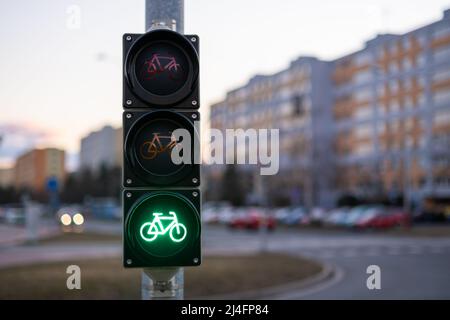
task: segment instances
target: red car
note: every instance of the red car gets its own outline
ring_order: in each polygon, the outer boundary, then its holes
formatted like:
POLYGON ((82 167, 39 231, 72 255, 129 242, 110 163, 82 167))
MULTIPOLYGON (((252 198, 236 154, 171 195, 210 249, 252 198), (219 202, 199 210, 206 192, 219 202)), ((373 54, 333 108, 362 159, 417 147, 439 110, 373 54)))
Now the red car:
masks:
POLYGON ((410 226, 410 215, 402 210, 398 209, 392 209, 381 214, 376 217, 370 222, 369 226, 375 228, 383 229, 390 228, 398 226, 410 226))
POLYGON ((266 226, 270 230, 274 230, 276 223, 274 217, 270 216, 264 217, 260 212, 255 210, 252 210, 244 214, 241 214, 231 219, 229 226, 232 228, 242 229, 258 230, 262 226, 266 226))

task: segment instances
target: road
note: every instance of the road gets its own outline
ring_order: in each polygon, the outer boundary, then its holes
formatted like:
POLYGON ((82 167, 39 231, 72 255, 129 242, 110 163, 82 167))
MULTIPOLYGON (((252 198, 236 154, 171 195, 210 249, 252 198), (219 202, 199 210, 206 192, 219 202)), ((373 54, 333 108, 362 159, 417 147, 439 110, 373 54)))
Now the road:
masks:
POLYGON ((270 250, 309 257, 335 267, 335 276, 328 281, 313 288, 296 292, 288 292, 272 297, 278 299, 450 299, 450 238, 424 238, 397 236, 387 236, 382 234, 366 233, 358 233, 346 231, 332 231, 328 232, 309 230, 304 232, 288 231, 269 233, 264 241, 264 236, 258 233, 249 233, 244 231, 234 232, 219 228, 204 230, 204 246, 207 252, 223 251, 246 252, 256 251, 265 245, 270 250), (378 265, 381 270, 381 290, 369 290, 366 285, 367 276, 366 270, 369 265, 378 265))
MULTIPOLYGON (((299 230, 285 229, 267 233, 260 232, 234 231, 221 227, 204 226, 202 240, 203 254, 244 254, 265 250, 309 257, 333 267, 334 271, 333 277, 314 287, 303 290, 285 292, 268 298, 283 299, 450 299, 450 238, 431 238, 398 236, 375 233, 359 233, 347 231, 299 230), (366 270, 369 265, 378 265, 381 269, 381 290, 369 290, 366 286, 367 275, 366 270)), ((85 244, 51 244, 32 246, 0 246, 0 266, 30 263, 40 260, 55 261, 79 259, 86 257, 99 257, 120 256, 121 248, 119 243, 87 243, 85 244)), ((86 229, 90 231, 117 234, 121 234, 121 222, 110 222, 94 221, 87 223, 86 229)))

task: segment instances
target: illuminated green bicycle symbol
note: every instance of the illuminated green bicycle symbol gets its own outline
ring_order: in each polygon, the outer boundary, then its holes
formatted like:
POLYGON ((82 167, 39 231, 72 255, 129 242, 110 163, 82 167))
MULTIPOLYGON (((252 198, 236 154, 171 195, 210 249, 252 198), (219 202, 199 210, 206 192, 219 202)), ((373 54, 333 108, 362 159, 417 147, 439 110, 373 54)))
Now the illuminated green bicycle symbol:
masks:
POLYGON ((170 237, 173 242, 180 242, 184 240, 187 234, 187 229, 183 224, 178 222, 177 216, 175 212, 170 211, 168 216, 164 216, 163 213, 155 212, 153 214, 153 221, 144 223, 140 229, 140 234, 142 238, 146 241, 150 242, 155 240, 159 235, 165 235, 168 231, 170 237), (171 223, 164 227, 162 220, 171 220, 171 223))

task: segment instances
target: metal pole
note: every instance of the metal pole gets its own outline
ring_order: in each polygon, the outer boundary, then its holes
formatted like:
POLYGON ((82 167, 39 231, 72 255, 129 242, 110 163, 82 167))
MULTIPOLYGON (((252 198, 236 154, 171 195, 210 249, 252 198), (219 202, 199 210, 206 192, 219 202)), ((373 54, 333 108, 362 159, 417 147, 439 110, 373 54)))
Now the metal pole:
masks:
POLYGON ((182 34, 184 33, 184 0, 146 0, 146 31, 158 26, 165 26, 170 28, 182 34))
MULTIPOLYGON (((184 297, 184 272, 183 268, 175 268, 144 268, 142 273, 141 288, 141 296, 142 300, 182 300, 184 297)), ((146 31, 161 28, 167 28, 180 33, 184 33, 184 0, 146 0, 145 13, 146 27, 146 31)))

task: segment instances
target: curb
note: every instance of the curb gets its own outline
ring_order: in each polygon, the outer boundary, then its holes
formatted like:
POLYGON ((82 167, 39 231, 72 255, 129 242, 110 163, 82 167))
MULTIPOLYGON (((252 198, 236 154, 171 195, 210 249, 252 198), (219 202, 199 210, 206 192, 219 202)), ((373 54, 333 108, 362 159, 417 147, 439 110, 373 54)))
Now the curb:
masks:
POLYGON ((292 283, 284 284, 266 288, 256 290, 252 290, 236 293, 205 296, 192 299, 197 300, 231 300, 236 299, 241 300, 250 299, 248 300, 261 299, 283 299, 283 295, 290 292, 308 290, 323 284, 328 280, 334 280, 336 273, 336 269, 334 266, 327 264, 322 264, 323 268, 318 274, 292 283))

